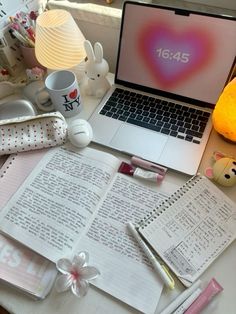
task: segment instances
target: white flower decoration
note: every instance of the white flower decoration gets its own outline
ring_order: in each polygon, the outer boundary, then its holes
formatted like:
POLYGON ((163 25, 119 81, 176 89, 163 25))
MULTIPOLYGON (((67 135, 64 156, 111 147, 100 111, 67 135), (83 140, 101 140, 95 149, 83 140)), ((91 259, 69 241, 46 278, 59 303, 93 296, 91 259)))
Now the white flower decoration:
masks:
POLYGON ((69 259, 64 258, 60 259, 56 264, 57 269, 62 273, 56 280, 55 287, 58 292, 62 292, 67 290, 71 288, 72 293, 78 297, 85 296, 88 290, 89 286, 89 280, 96 278, 100 273, 97 268, 91 266, 87 266, 89 258, 89 254, 86 252, 81 252, 73 257, 72 263, 69 259))

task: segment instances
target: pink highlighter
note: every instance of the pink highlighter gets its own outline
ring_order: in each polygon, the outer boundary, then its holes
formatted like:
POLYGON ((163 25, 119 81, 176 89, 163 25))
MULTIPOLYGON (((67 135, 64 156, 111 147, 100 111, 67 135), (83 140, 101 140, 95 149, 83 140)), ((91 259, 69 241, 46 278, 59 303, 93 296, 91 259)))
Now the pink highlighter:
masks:
POLYGON ((184 313, 185 314, 197 314, 201 312, 207 305, 215 295, 216 295, 223 290, 223 289, 219 283, 213 278, 208 284, 207 286, 201 293, 198 297, 190 306, 184 313))

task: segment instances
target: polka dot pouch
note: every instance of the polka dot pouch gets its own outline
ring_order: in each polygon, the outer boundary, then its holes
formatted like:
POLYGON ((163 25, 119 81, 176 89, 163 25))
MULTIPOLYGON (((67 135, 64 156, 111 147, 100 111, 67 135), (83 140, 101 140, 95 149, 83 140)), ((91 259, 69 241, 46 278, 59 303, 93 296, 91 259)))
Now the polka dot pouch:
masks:
POLYGON ((32 150, 51 147, 62 144, 66 141, 67 133, 67 124, 65 119, 60 112, 54 112, 52 113, 47 113, 35 116, 28 116, 11 119, 4 120, 0 120, 0 155, 5 155, 14 153, 19 152, 32 150))

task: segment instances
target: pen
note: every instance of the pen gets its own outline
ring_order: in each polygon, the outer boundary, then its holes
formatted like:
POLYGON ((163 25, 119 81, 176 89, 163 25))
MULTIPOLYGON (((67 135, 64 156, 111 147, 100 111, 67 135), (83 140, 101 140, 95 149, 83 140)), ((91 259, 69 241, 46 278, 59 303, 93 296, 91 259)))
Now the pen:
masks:
POLYGON ((173 279, 170 275, 165 267, 159 263, 152 252, 149 248, 141 238, 138 232, 135 227, 132 223, 128 223, 127 226, 127 227, 130 232, 134 237, 136 239, 140 246, 144 251, 148 258, 152 264, 155 270, 160 276, 163 281, 169 288, 173 289, 175 284, 173 279))
POLYGON ((167 170, 168 169, 157 164, 153 163, 150 162, 135 156, 134 155, 131 159, 131 163, 136 166, 138 166, 145 169, 152 171, 153 171, 160 174, 164 176, 167 170))
POLYGON ((171 314, 183 314, 190 306, 199 296, 202 292, 203 291, 199 288, 197 288, 181 305, 171 314))
POLYGON ((183 292, 166 307, 160 314, 170 314, 174 312, 179 306, 180 305, 191 295, 192 295, 194 291, 195 291, 199 288, 201 284, 201 280, 198 280, 194 283, 188 288, 183 292))

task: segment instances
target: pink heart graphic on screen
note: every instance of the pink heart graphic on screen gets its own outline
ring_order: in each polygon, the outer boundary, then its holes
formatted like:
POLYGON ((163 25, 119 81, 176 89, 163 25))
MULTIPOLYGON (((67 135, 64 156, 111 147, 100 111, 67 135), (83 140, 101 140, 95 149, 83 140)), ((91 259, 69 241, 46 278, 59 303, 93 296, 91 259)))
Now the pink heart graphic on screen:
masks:
POLYGON ((77 89, 73 90, 73 91, 69 93, 69 97, 72 99, 75 99, 76 98, 78 93, 77 89))
POLYGON ((173 87, 178 84, 187 80, 199 72, 207 65, 211 58, 212 48, 210 41, 204 33, 196 30, 190 30, 179 32, 172 30, 166 26, 150 25, 144 29, 139 38, 139 51, 140 51, 145 63, 155 80, 164 87, 173 87))

